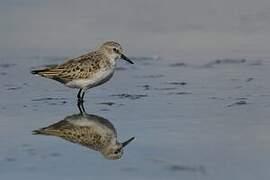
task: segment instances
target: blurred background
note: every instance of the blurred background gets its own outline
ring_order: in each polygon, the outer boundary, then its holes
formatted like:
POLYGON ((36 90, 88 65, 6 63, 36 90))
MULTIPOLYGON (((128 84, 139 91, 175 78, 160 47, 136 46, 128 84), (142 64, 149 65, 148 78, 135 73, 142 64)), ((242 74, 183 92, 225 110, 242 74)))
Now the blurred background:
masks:
POLYGON ((95 47, 106 40, 116 40, 120 42, 131 56, 159 56, 169 58, 202 59, 214 59, 224 57, 234 58, 238 57, 245 58, 269 58, 270 34, 270 0, 169 0, 165 1, 161 0, 67 0, 0 0, 0 56, 7 56, 76 56, 95 47))

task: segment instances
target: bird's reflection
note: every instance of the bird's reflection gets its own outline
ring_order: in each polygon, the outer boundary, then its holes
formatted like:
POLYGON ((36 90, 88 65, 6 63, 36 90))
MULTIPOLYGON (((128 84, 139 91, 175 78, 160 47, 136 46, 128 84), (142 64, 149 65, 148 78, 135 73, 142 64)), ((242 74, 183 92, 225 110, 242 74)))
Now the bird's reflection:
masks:
POLYGON ((79 103, 78 107, 81 113, 72 115, 66 117, 62 120, 47 127, 38 129, 33 131, 33 134, 37 134, 44 135, 61 137, 62 138, 73 143, 76 143, 91 149, 98 151, 107 159, 115 160, 116 159, 120 159, 122 156, 124 147, 130 143, 134 138, 133 137, 122 143, 117 142, 117 134, 116 130, 111 122, 104 118, 96 115, 91 114, 87 114, 84 109, 83 103, 79 103))

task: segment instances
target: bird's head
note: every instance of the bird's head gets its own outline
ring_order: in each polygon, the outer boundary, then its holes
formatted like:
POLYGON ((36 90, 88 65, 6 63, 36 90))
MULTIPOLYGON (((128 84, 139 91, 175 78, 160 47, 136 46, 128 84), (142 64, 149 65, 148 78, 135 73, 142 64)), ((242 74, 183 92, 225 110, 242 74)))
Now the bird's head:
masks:
POLYGON ((113 60, 116 61, 118 59, 122 59, 132 64, 134 64, 128 57, 123 54, 123 50, 120 44, 116 42, 112 41, 108 41, 108 42, 103 43, 100 48, 101 52, 102 50, 108 58, 113 60))
POLYGON ((124 147, 130 143, 131 141, 135 139, 135 137, 133 137, 131 138, 126 141, 122 143, 120 143, 118 142, 113 145, 109 145, 106 149, 101 152, 106 159, 113 160, 120 159, 122 156, 124 151, 124 147))

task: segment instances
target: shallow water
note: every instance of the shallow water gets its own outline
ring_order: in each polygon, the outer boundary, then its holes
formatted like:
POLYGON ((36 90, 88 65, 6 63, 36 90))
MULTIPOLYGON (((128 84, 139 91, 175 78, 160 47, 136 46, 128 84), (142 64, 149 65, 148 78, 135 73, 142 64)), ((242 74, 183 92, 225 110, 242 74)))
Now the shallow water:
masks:
POLYGON ((127 137, 136 136, 135 140, 126 147, 123 157, 119 160, 111 161, 105 159, 97 152, 55 137, 45 136, 32 136, 32 130, 47 126, 78 112, 76 105, 76 91, 65 87, 54 81, 31 75, 29 71, 33 68, 63 62, 62 58, 19 58, 17 59, 0 59, 0 72, 0 179, 71 179, 157 179, 211 179, 215 180, 242 179, 248 180, 259 179, 269 179, 270 175, 269 167, 270 133, 269 129, 270 105, 269 75, 270 65, 269 61, 237 60, 225 59, 198 64, 187 62, 177 62, 164 59, 140 58, 133 58, 135 64, 131 65, 119 62, 119 66, 112 80, 101 86, 87 91, 85 106, 87 113, 103 117, 109 120, 117 130, 119 141, 124 141, 127 137))

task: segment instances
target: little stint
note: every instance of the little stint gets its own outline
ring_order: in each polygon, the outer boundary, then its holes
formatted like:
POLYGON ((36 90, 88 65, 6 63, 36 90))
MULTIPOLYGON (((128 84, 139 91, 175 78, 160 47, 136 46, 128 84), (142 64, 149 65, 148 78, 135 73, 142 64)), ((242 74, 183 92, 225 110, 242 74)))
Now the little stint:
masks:
POLYGON ((80 89, 77 95, 78 103, 83 101, 86 90, 100 85, 111 79, 114 73, 116 65, 116 60, 121 59, 125 60, 133 65, 133 62, 123 54, 123 50, 120 44, 116 42, 112 41, 108 41, 101 45, 99 49, 88 53, 73 59, 71 59, 64 63, 59 65, 54 66, 50 68, 43 69, 37 70, 32 70, 31 73, 33 74, 37 74, 44 77, 55 80, 62 83, 68 87, 80 89))

